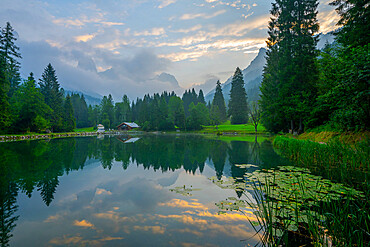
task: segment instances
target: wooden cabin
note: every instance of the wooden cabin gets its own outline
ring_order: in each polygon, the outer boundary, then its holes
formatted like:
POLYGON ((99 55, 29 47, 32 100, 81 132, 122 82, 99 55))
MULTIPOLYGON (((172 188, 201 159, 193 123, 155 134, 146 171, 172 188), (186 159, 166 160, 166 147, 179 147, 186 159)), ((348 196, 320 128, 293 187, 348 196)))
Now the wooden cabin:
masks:
POLYGON ((137 128, 140 128, 140 126, 133 122, 134 123, 124 122, 119 125, 117 127, 118 130, 129 130, 137 128))

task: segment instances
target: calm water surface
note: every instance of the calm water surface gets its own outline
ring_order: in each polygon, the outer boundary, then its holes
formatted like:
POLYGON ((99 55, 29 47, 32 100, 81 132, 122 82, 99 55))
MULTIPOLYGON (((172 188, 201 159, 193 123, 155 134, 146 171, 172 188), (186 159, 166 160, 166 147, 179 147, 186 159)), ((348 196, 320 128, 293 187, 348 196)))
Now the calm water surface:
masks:
POLYGON ((269 142, 259 142, 225 141, 192 135, 149 135, 132 138, 125 136, 86 137, 6 143, 0 143, 0 184, 1 244, 14 246, 245 246, 257 244, 258 240, 253 229, 247 220, 254 217, 252 213, 243 214, 236 212, 219 215, 215 203, 230 197, 245 199, 249 191, 239 192, 229 189, 220 189, 207 178, 214 176, 218 178, 232 177, 240 179, 246 171, 234 164, 254 164, 260 167, 252 169, 266 168, 288 162, 277 155, 269 142), (194 189, 189 197, 169 190, 184 185, 194 189))

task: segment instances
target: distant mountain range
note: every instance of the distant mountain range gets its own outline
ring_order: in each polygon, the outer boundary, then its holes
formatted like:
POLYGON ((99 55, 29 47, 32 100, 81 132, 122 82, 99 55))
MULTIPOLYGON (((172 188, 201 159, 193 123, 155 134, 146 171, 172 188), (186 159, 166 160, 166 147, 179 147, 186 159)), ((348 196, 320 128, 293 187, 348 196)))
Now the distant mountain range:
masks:
MULTIPOLYGON (((242 71, 245 84, 245 88, 247 93, 248 101, 256 101, 259 99, 260 89, 259 90, 262 80, 263 69, 266 62, 266 48, 261 48, 258 53, 258 54, 250 64, 249 66, 242 71)), ((320 40, 317 45, 317 49, 322 49, 326 43, 334 43, 334 36, 331 32, 326 34, 320 34, 320 40)), ((225 99, 226 105, 230 99, 230 92, 231 88, 232 76, 231 75, 222 85, 223 94, 225 99)), ((212 102, 215 93, 215 89, 211 90, 205 97, 206 101, 212 102)))
POLYGON ((75 94, 84 95, 85 99, 87 105, 100 105, 101 101, 103 97, 100 95, 93 93, 88 94, 80 91, 77 91, 65 90, 65 94, 75 94))

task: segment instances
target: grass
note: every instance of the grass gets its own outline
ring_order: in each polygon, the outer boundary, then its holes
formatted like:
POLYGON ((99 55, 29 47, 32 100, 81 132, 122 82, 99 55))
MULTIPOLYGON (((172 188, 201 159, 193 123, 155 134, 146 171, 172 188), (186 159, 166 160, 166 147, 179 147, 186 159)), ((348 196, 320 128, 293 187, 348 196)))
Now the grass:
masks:
POLYGON ((324 142, 326 143, 335 140, 345 143, 350 144, 352 144, 363 141, 363 140, 370 139, 370 133, 369 131, 359 132, 346 132, 324 131, 318 131, 312 130, 314 131, 307 132, 302 134, 297 137, 297 139, 306 140, 310 140, 316 142, 324 142))
MULTIPOLYGON (((216 126, 218 127, 212 125, 208 126, 203 126, 203 129, 198 132, 203 133, 211 133, 216 134, 227 133, 248 134, 255 134, 255 128, 251 123, 247 124, 231 124, 229 120, 223 124, 216 126)), ((259 135, 260 134, 267 134, 267 132, 265 128, 260 124, 257 129, 259 135)))
POLYGON ((253 135, 216 135, 218 136, 212 135, 205 135, 206 138, 215 139, 229 143, 232 141, 241 141, 252 142, 256 142, 256 138, 257 138, 257 142, 260 143, 266 140, 269 140, 269 137, 260 135, 257 136, 253 135))
POLYGON ((307 140, 299 140, 282 136, 278 136, 274 140, 273 144, 282 155, 293 161, 298 165, 308 168, 321 175, 332 180, 343 183, 364 191, 370 190, 369 176, 370 166, 370 139, 351 145, 345 144, 337 140, 332 140, 326 144, 322 144, 307 140))
POLYGON ((94 127, 88 127, 86 128, 78 128, 74 129, 74 132, 93 132, 97 130, 94 130, 94 127))

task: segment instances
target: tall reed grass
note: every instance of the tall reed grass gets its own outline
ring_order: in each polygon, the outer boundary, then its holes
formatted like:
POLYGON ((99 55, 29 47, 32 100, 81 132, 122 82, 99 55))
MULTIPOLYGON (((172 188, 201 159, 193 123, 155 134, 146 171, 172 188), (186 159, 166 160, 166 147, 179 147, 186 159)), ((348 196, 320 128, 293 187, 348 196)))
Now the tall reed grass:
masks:
POLYGON ((305 140, 300 140, 279 136, 274 139, 273 145, 278 148, 277 152, 293 161, 298 165, 308 168, 315 173, 322 176, 337 182, 340 182, 366 192, 370 190, 369 174, 370 168, 370 140, 366 140, 353 145, 344 144, 339 141, 333 141, 323 144, 305 140))

